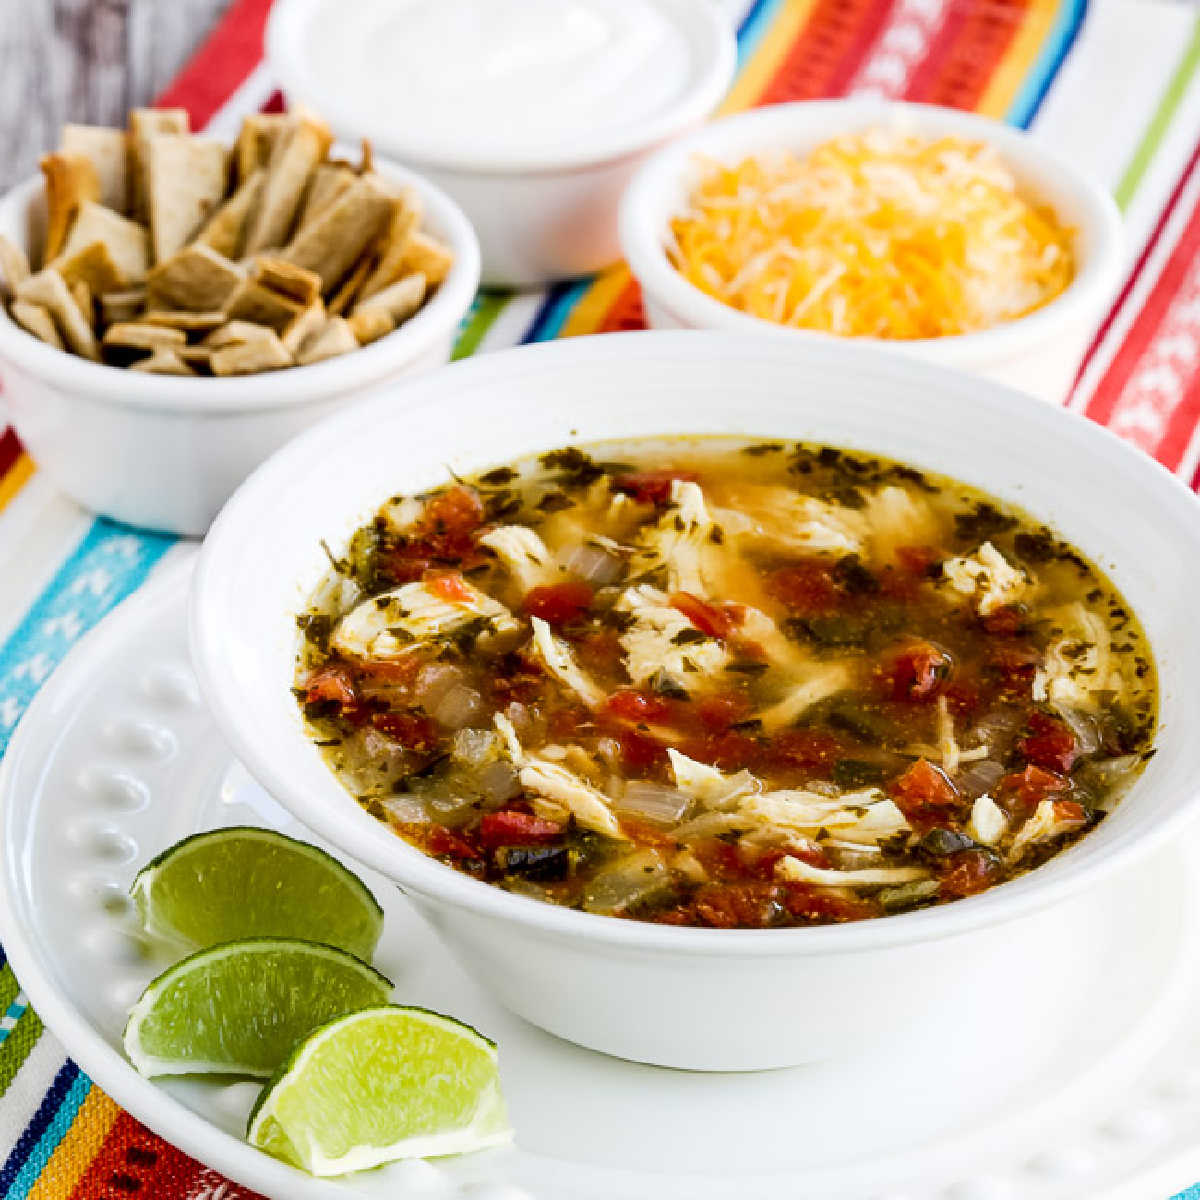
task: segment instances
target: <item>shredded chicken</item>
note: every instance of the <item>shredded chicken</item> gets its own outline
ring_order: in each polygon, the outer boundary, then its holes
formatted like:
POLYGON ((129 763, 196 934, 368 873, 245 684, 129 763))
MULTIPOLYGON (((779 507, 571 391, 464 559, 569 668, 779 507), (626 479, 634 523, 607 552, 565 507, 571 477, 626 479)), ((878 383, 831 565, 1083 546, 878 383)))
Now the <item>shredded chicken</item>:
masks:
POLYGON ((982 543, 973 556, 947 559, 942 565, 943 575, 954 590, 963 595, 975 598, 978 614, 987 617, 999 609, 1018 602, 1029 591, 1030 581, 1024 571, 1011 565, 990 541, 982 543))
POLYGON ((775 867, 776 878, 784 881, 806 883, 821 886, 869 887, 908 883, 929 878, 930 872, 924 868, 910 867, 889 867, 852 870, 839 870, 816 867, 796 857, 788 856, 779 860, 775 867))
POLYGON ((777 548, 816 553, 853 554, 862 550, 868 528, 862 514, 840 505, 832 504, 783 486, 748 484, 730 490, 726 504, 742 516, 733 530, 741 540, 777 548))
POLYGON ((671 591, 687 591, 700 596, 708 595, 716 583, 711 566, 714 546, 711 540, 714 522, 707 509, 703 492, 696 483, 674 480, 671 489, 671 506, 663 516, 649 539, 655 556, 667 568, 668 584, 671 591))
POLYGON ((587 675, 576 661, 568 644, 555 636, 545 620, 535 617, 531 621, 533 630, 532 647, 536 656, 550 675, 572 691, 590 708, 598 708, 606 698, 605 691, 587 675))
POLYGON ((627 840, 610 808, 611 800, 601 792, 564 767, 533 756, 526 758, 519 775, 522 787, 567 807, 581 826, 620 840, 627 840))
POLYGON ((762 783, 747 769, 732 775, 724 773, 717 768, 692 759, 670 747, 667 752, 676 786, 708 809, 720 809, 729 807, 743 797, 762 791, 762 783))
POLYGON ((757 714, 767 732, 792 724, 808 709, 818 702, 851 686, 854 672, 848 663, 838 662, 823 663, 814 662, 803 680, 791 688, 783 698, 757 714))
POLYGON ((463 598, 450 600, 434 591, 424 582, 412 582, 361 602, 338 623, 332 638, 332 646, 346 657, 360 659, 394 659, 407 654, 415 643, 436 640, 452 634, 481 619, 487 622, 491 633, 507 633, 519 630, 520 624, 505 606, 465 581, 456 579, 455 583, 463 598))
POLYGON ((989 795, 983 794, 975 800, 966 831, 975 841, 988 846, 995 846, 1003 836, 1008 826, 1008 820, 1006 815, 989 795))
POLYGON ((1112 652, 1109 628, 1103 619, 1079 602, 1053 614, 1066 631, 1048 647, 1042 666, 1035 673, 1032 692, 1033 698, 1040 702, 1050 701, 1093 712, 1098 704, 1097 693, 1107 691, 1121 692, 1124 688, 1124 680, 1119 666, 1112 652))
POLYGON ((1085 818, 1063 815, 1060 805, 1051 800, 1042 800, 1038 804, 1032 816, 1021 826, 1013 840, 1008 852, 1010 859, 1018 859, 1030 845, 1049 839, 1078 828, 1085 823, 1085 818))
POLYGON ((480 543, 493 551, 526 593, 536 587, 552 584, 563 578, 563 573, 539 535, 532 529, 519 525, 506 525, 491 530, 479 539, 480 543))
POLYGON ((728 661, 728 651, 719 640, 703 636, 683 613, 671 605, 664 593, 645 584, 626 589, 615 608, 631 615, 634 623, 618 639, 625 653, 627 672, 634 685, 642 685, 656 678, 665 679, 673 686, 690 693, 707 683, 728 661))

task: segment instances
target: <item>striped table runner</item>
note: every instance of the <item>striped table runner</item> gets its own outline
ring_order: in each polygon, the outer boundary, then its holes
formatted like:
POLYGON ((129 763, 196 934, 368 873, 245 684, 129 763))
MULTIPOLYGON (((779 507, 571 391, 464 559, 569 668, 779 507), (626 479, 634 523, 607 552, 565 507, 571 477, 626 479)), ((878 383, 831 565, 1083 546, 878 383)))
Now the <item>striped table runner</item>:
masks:
MULTIPOLYGON (((1184 5, 1158 0, 985 0, 758 0, 739 14, 739 73, 723 111, 794 99, 866 93, 967 108, 1029 128, 1111 187, 1128 224, 1128 274, 1084 361, 1069 404, 1151 453, 1195 487, 1200 487, 1200 113, 1200 19, 1184 5)), ((6 1200, 241 1200, 250 1194, 181 1154, 122 1112, 70 1062, 23 997, 8 965, 0 971, 0 1192, 6 1200)), ((139 533, 90 516, 53 490, 8 431, 0 436, 0 754, 33 695, 74 641, 167 559, 187 550, 169 537, 139 533)), ((463 325, 455 357, 563 336, 642 327, 640 297, 627 269, 619 265, 590 280, 529 293, 482 292, 463 325)), ((272 79, 262 64, 262 34, 270 0, 236 0, 215 32, 160 101, 189 108, 195 126, 232 134, 244 113, 281 104, 272 79)))

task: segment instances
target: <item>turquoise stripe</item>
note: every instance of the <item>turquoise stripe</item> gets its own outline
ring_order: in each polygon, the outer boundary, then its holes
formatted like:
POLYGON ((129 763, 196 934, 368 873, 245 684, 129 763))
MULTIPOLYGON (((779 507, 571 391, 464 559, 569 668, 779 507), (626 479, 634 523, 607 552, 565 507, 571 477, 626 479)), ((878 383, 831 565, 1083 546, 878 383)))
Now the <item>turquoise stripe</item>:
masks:
POLYGON ((531 336, 527 334, 523 341, 550 341, 558 336, 571 311, 591 285, 592 279, 586 279, 565 287, 560 295, 555 299, 548 312, 540 312, 531 336))
POLYGON ((1034 118, 1077 35, 1087 11, 1087 0, 1066 0, 1061 4, 1057 17, 1038 58, 1029 72, 1006 117, 1008 123, 1026 129, 1034 118))
POLYGON ((28 1194, 57 1148, 70 1128, 93 1085, 87 1076, 80 1073, 65 1095, 58 1109, 17 1174, 5 1195, 5 1200, 27 1200, 28 1194))
POLYGON ((739 73, 749 58, 757 48, 767 30, 783 5, 784 0, 758 0, 743 21, 738 31, 737 48, 737 69, 739 73))
POLYGON ((0 755, 7 749, 13 730, 37 691, 72 646, 112 608, 142 584, 151 569, 176 539, 165 535, 139 532, 101 518, 94 523, 0 649, 0 755))

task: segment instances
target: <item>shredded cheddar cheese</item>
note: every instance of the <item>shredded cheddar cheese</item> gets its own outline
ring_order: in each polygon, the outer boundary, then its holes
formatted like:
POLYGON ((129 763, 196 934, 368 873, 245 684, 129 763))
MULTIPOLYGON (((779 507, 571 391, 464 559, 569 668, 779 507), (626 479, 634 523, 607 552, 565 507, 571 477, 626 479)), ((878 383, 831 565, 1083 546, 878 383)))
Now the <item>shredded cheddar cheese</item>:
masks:
POLYGON ((899 339, 932 338, 983 329, 1021 316, 1053 300, 1070 282, 1075 272, 1069 234, 1050 208, 1023 197, 1015 177, 992 147, 954 137, 932 139, 875 130, 826 141, 802 158, 788 154, 746 159, 733 166, 713 164, 691 194, 689 210, 673 219, 668 254, 680 274, 709 295, 744 312, 777 323, 841 335, 899 339))

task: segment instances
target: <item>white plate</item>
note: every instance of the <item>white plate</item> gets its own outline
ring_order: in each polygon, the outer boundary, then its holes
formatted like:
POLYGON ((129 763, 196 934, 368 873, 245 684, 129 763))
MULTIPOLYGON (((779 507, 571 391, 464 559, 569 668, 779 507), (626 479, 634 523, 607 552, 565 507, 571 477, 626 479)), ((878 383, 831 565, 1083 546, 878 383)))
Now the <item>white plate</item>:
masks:
MULTIPOLYGON (((1035 989, 979 996, 953 1028, 914 1028, 885 1054, 785 1071, 738 1075, 690 1074, 624 1063, 558 1041, 503 1011, 466 978, 394 888, 367 873, 388 914, 377 963, 397 984, 397 998, 459 1015, 499 1041, 504 1085, 517 1135, 515 1148, 438 1163, 409 1163, 335 1182, 311 1180, 244 1145, 239 1136, 256 1088, 177 1079, 161 1085, 138 1078, 118 1049, 126 1008, 163 962, 141 939, 124 894, 139 865, 169 843, 201 828, 256 822, 303 834, 232 758, 202 706, 187 662, 185 604, 191 562, 167 568, 76 648, 31 706, 3 764, 3 896, 0 938, 34 1007, 84 1069, 113 1098, 158 1133, 229 1177, 276 1198, 413 1196, 441 1200, 697 1200, 801 1197, 807 1200, 1157 1200, 1200 1175, 1194 1132, 1200 1125, 1200 1038, 1190 1017, 1200 966, 1195 939, 1200 895, 1185 866, 1200 848, 1197 837, 1043 916, 1030 935, 1060 947, 1056 971, 1035 989)), ((880 980, 879 1004, 887 1004, 887 980, 880 980)))

